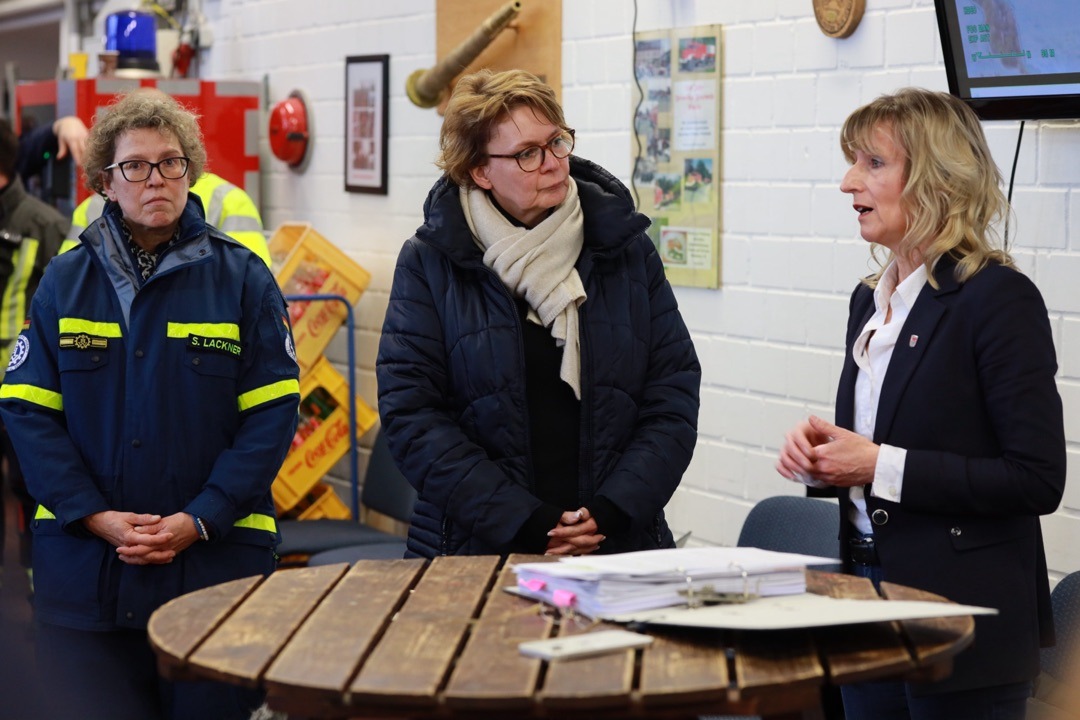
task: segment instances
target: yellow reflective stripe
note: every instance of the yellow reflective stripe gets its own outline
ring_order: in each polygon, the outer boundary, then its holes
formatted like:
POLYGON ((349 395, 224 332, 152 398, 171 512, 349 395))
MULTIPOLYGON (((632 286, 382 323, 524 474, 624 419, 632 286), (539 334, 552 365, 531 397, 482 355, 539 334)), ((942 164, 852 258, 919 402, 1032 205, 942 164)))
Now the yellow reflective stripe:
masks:
POLYGON ((224 232, 235 240, 246 247, 253 252, 269 267, 272 263, 268 248, 267 241, 261 232, 256 231, 252 232, 233 229, 224 232))
POLYGON ((172 338, 186 339, 191 335, 235 340, 240 341, 240 332, 238 324, 228 323, 177 323, 169 322, 167 328, 167 337, 172 338))
POLYGON ((61 334, 70 333, 83 333, 103 337, 111 337, 118 338, 122 337, 121 329, 119 323, 101 322, 77 318, 59 318, 59 331, 61 334))
MULTIPOLYGON (((277 531, 277 527, 275 518, 271 516, 260 514, 252 514, 244 518, 238 520, 233 524, 236 527, 248 528, 258 530, 262 530, 273 533, 277 531)), ((42 505, 38 505, 34 517, 35 520, 44 520, 55 519, 55 515, 42 505)))
POLYGON ((92 221, 97 220, 104 212, 105 200, 101 195, 93 194, 77 206, 72 216, 72 225, 68 232, 68 238, 76 242, 92 221))
POLYGON ((63 412, 63 399, 61 393, 26 384, 14 384, 6 383, 0 386, 0 399, 9 398, 16 398, 60 412, 63 412))
POLYGON ((238 398, 238 411, 243 412, 254 407, 276 399, 290 395, 300 395, 298 380, 291 379, 281 381, 252 390, 242 394, 238 398))
POLYGON ((11 261, 13 266, 0 301, 0 338, 7 340, 15 338, 21 330, 26 318, 26 291, 33 269, 39 245, 37 240, 30 238, 24 238, 19 247, 12 255, 11 261))
POLYGON ((58 251, 58 254, 62 254, 69 251, 73 249, 79 245, 81 241, 77 239, 68 238, 62 242, 58 251))
POLYGON ((251 528, 257 530, 263 530, 273 533, 277 531, 276 520, 271 516, 260 514, 252 514, 238 520, 234 524, 235 527, 251 528))

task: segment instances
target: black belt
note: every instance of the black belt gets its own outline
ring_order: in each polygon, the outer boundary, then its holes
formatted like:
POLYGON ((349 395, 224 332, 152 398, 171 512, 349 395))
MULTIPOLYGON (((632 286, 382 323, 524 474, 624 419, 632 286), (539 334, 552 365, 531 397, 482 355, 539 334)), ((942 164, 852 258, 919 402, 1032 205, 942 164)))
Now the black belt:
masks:
POLYGON ((857 564, 873 566, 879 566, 880 562, 877 551, 875 542, 873 537, 863 537, 859 538, 849 538, 848 545, 848 555, 851 562, 857 564))

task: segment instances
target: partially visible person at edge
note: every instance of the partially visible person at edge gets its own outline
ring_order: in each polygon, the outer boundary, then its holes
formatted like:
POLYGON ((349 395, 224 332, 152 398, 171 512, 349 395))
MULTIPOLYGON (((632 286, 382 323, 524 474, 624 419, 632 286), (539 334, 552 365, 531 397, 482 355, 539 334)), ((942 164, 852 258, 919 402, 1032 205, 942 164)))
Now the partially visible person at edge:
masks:
POLYGON ((424 223, 400 252, 377 358, 380 416, 395 461, 418 493, 407 542, 409 556, 528 553, 578 554, 672 547, 674 543, 663 512, 691 458, 695 444, 701 367, 657 252, 645 232, 649 219, 635 211, 627 189, 598 165, 571 155, 575 139, 551 88, 529 73, 514 70, 498 73, 483 71, 461 78, 447 108, 441 132, 439 167, 446 172, 426 198, 424 223))
POLYGON ((159 680, 146 632, 149 615, 166 601, 198 588, 274 570, 278 535, 270 488, 295 432, 299 395, 298 372, 284 299, 269 269, 252 253, 207 224, 189 188, 201 174, 206 157, 196 118, 169 98, 132 93, 107 108, 90 131, 84 169, 91 189, 109 197, 102 219, 83 232, 79 246, 53 259, 32 302, 30 323, 17 340, 0 393, 0 411, 22 460, 30 492, 39 503, 33 519, 36 639, 41 676, 48 679, 54 717, 126 719, 171 718, 247 718, 262 700, 258 692, 212 683, 169 683, 159 680))
MULTIPOLYGON (((260 215, 254 201, 244 190, 212 172, 206 170, 191 189, 201 200, 208 224, 216 227, 254 252, 270 267, 271 260, 260 215)), ((27 134, 20 142, 19 172, 22 177, 40 172, 46 157, 51 156, 62 159, 70 154, 74 162, 81 164, 85 149, 88 130, 80 118, 66 115, 50 125, 43 125, 27 134)), ((78 242, 78 238, 91 222, 101 216, 107 198, 100 194, 92 194, 78 205, 73 212, 68 235, 61 251, 65 251, 78 242)), ((160 90, 140 87, 139 92, 153 93, 165 96, 160 90)))
MULTIPOLYGON (((29 304, 47 264, 58 252, 69 224, 54 208, 27 194, 17 170, 19 143, 7 119, 0 118, 0 289, 0 367, 6 366, 14 343, 28 316, 29 304)), ((5 478, 21 508, 19 515, 20 562, 29 568, 31 539, 28 523, 35 504, 26 489, 17 457, 12 449, 6 429, 0 423, 0 453, 7 463, 5 478)), ((3 559, 5 517, 4 504, 0 492, 0 566, 3 559)))
POLYGON ((85 152, 88 129, 81 119, 76 116, 63 116, 50 124, 42 124, 24 132, 19 138, 19 149, 17 166, 18 174, 25 184, 31 177, 41 173, 49 159, 63 160, 69 157, 77 165, 82 165, 85 152))
POLYGON ((879 271, 859 284, 851 297, 844 363, 837 395, 835 425, 813 416, 788 432, 776 469, 785 477, 839 490, 841 546, 849 573, 925 589, 957 602, 999 609, 999 615, 975 618, 975 645, 957 657, 951 677, 931 684, 867 683, 842 687, 847 720, 1021 719, 1039 666, 1040 647, 1054 642, 1048 578, 1039 516, 1054 512, 1063 496, 1066 464, 1062 406, 1055 384, 1056 358, 1047 310, 1036 285, 1014 267, 1009 253, 992 245, 992 225, 1009 211, 978 117, 959 100, 946 94, 907 88, 855 110, 841 129, 841 149, 851 165, 840 188, 851 195, 863 238, 887 255, 879 271))

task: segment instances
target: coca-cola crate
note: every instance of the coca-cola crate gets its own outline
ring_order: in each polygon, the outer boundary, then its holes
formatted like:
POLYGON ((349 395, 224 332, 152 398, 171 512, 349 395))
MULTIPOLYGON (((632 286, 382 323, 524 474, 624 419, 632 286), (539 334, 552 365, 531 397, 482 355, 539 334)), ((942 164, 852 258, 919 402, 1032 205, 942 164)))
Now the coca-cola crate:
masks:
MULTIPOLYGON (((300 379, 300 402, 298 427, 293 439, 293 444, 272 486, 272 492, 278 513, 282 515, 296 506, 345 454, 349 448, 349 391, 347 382, 324 357, 320 357, 308 373, 300 379)), ((361 436, 377 423, 378 415, 363 399, 356 396, 357 437, 361 436)))
POLYGON ((326 518, 333 519, 351 519, 351 513, 349 509, 329 484, 319 482, 307 493, 302 501, 289 513, 301 520, 310 520, 326 518))
MULTIPOLYGON (((284 294, 292 296, 297 295, 331 294, 345 297, 354 306, 371 280, 369 273, 306 223, 282 223, 272 235, 269 244, 275 276, 284 294)), ((288 309, 292 326, 298 363, 302 375, 307 373, 324 351, 347 316, 347 310, 341 303, 334 301, 290 301, 288 309)))

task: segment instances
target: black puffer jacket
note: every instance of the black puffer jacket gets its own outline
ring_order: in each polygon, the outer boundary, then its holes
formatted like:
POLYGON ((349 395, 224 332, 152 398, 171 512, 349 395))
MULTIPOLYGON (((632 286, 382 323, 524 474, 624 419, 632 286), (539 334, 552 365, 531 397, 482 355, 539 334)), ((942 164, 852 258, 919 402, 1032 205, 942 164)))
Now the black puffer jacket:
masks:
MULTIPOLYGON (((521 321, 512 295, 494 272, 485 266, 465 220, 457 186, 444 177, 433 188, 424 206, 426 222, 404 246, 399 257, 377 359, 380 413, 389 445, 399 467, 419 493, 408 538, 408 553, 428 557, 444 554, 506 554, 515 535, 541 502, 533 493, 521 321)), ((634 211, 627 189, 609 173, 587 160, 571 158, 571 175, 576 179, 584 216, 584 247, 576 266, 588 295, 580 310, 582 383, 579 496, 585 507, 594 496, 603 496, 630 518, 630 528, 603 541, 603 553, 672 546, 672 536, 662 514, 691 458, 695 444, 701 367, 659 258, 645 231, 649 219, 634 211)))

